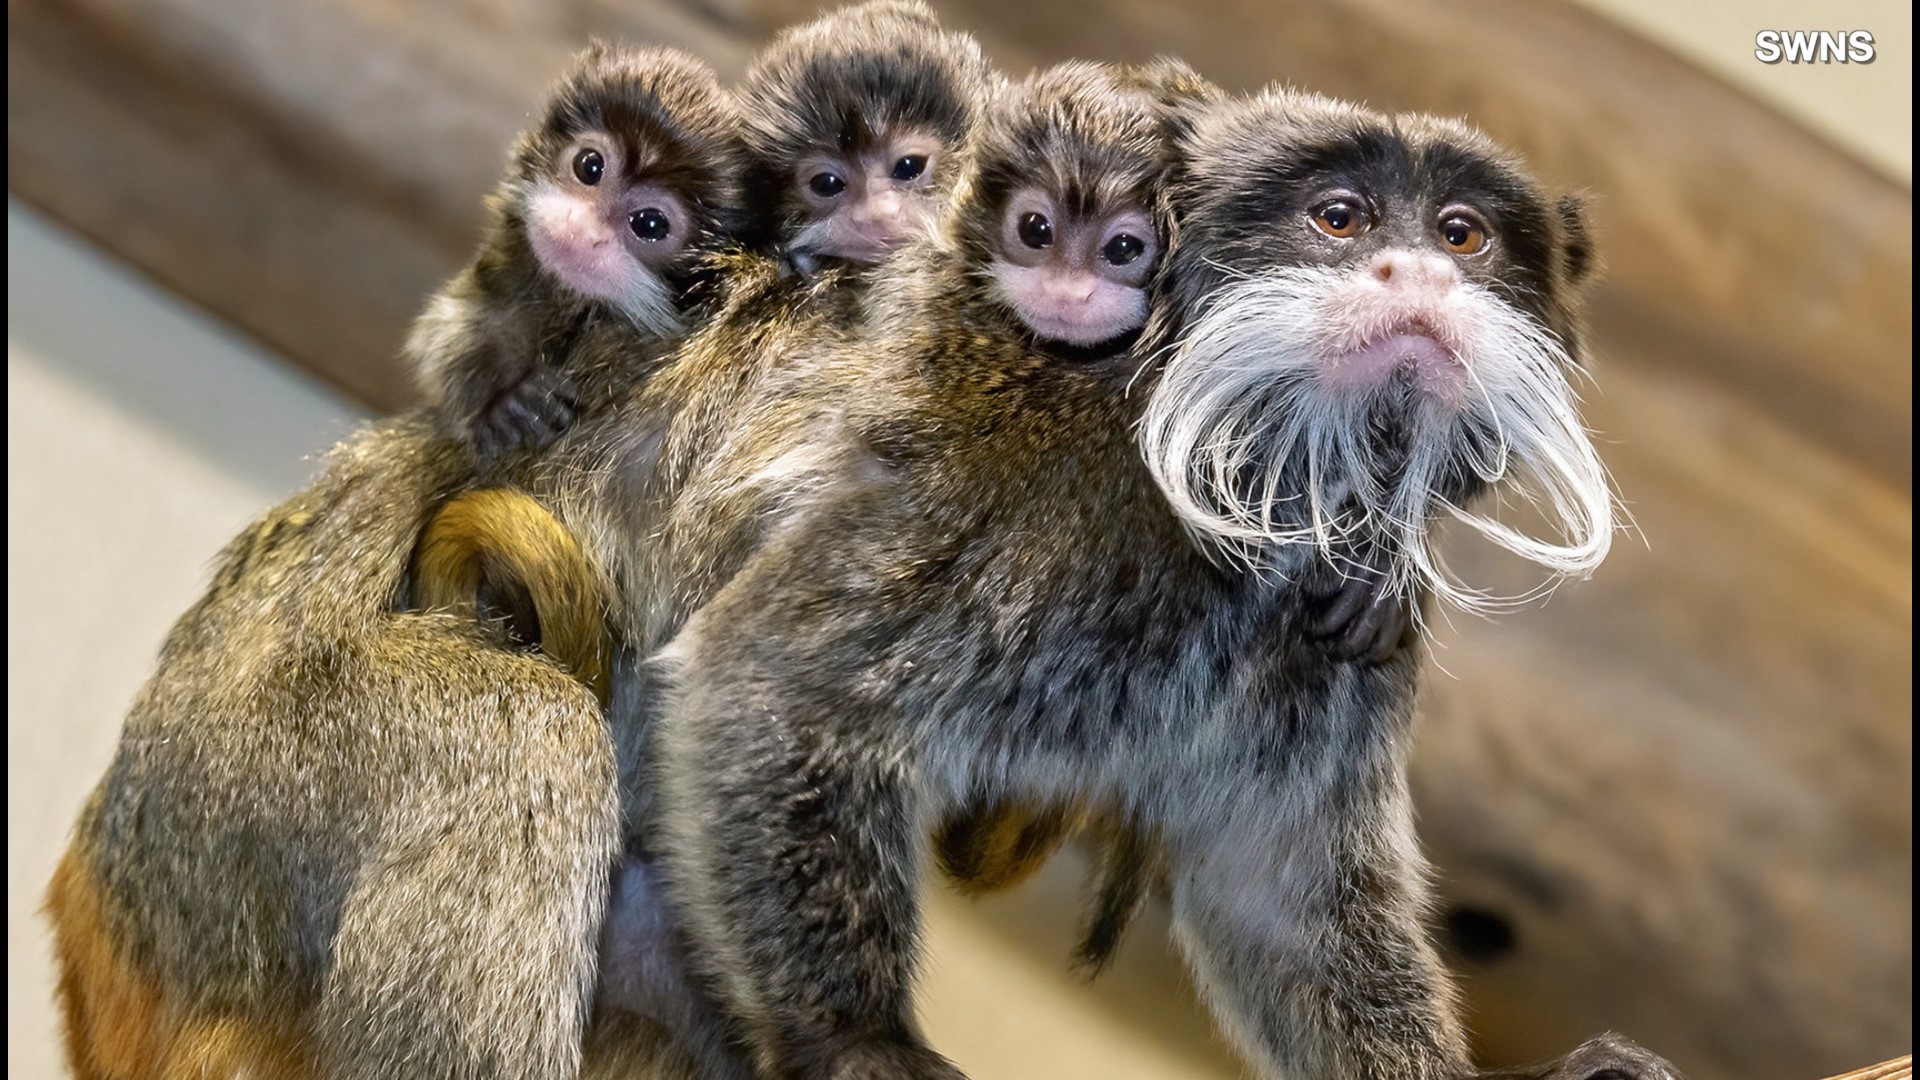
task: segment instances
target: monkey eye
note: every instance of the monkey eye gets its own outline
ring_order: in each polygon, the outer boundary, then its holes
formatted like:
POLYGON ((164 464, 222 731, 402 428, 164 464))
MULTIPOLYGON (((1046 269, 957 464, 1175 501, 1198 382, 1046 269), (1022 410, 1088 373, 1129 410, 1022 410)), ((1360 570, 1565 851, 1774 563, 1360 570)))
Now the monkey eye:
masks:
POLYGON ((845 179, 833 172, 822 172, 815 175, 808 180, 808 187, 814 194, 824 198, 832 198, 844 192, 847 186, 845 179))
POLYGON ((1020 240, 1028 247, 1037 250, 1047 248, 1053 243, 1054 233, 1053 225, 1045 215, 1035 212, 1025 213, 1019 220, 1017 230, 1020 240))
POLYGON ((1354 237, 1365 231, 1370 223, 1364 207, 1349 199, 1337 199, 1321 205, 1312 213, 1312 222, 1319 231, 1334 238, 1345 239, 1354 237))
POLYGON ((601 181, 605 170, 605 159, 599 151, 591 148, 584 148, 575 155, 572 162, 572 172, 583 185, 596 186, 601 181))
POLYGON ((901 157, 895 164, 891 175, 893 180, 901 182, 909 182, 919 178, 926 170, 928 162, 926 155, 912 154, 901 157))
POLYGON ((1124 266, 1136 261, 1145 251, 1145 243, 1138 237, 1125 233, 1121 233, 1112 237, 1102 248, 1102 255, 1111 265, 1124 266))
POLYGON ((1489 246, 1490 240, 1484 227, 1477 221, 1466 215, 1457 213, 1440 222, 1439 233, 1443 245, 1453 254, 1465 256, 1479 254, 1489 246))
POLYGON ((644 241, 655 242, 667 238, 672 231, 671 222, 667 215, 657 208, 648 207, 630 213, 628 219, 629 228, 637 238, 644 241))

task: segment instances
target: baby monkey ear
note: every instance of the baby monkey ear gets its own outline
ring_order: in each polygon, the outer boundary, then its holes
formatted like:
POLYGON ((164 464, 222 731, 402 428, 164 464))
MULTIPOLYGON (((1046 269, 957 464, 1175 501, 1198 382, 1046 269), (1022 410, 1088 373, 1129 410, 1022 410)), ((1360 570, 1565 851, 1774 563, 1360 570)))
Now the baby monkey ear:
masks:
POLYGON ((1586 206, 1583 197, 1571 194, 1560 197, 1555 206, 1561 220, 1563 243, 1562 247, 1563 269, 1569 286, 1580 287, 1588 284, 1597 268, 1597 260, 1588 223, 1586 206))

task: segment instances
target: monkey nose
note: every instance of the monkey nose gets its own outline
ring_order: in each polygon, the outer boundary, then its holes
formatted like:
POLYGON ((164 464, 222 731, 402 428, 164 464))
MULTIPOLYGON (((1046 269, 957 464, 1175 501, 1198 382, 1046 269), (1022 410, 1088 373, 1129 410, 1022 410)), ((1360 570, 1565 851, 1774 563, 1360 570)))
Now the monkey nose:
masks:
POLYGON ((1446 291, 1459 282, 1458 270, 1452 260, 1437 254, 1401 249, 1390 249, 1374 257, 1368 269, 1371 276, 1391 289, 1430 289, 1436 291, 1446 291))
POLYGON ((1091 300, 1098 283, 1091 274, 1060 274, 1051 276, 1044 290, 1055 303, 1074 305, 1084 304, 1091 300))
POLYGON ((902 217, 903 205, 899 197, 889 194, 876 194, 868 198, 856 216, 856 224, 871 230, 890 230, 898 226, 902 217))

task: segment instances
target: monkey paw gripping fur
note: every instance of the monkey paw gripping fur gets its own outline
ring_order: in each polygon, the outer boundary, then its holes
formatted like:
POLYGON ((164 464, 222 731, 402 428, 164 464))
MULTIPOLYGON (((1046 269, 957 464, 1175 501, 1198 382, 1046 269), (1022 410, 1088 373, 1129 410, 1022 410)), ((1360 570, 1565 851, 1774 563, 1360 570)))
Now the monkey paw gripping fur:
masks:
POLYGON ((958 1078, 913 1019, 924 854, 975 890, 1018 881, 1072 833, 1095 840, 1101 876, 1078 959, 1097 969, 1148 891, 1163 891, 1202 997, 1259 1075, 1304 1080, 1671 1080, 1663 1061, 1612 1035, 1535 1068, 1477 1073, 1468 1062, 1452 986, 1423 930, 1426 888, 1405 779, 1424 603, 1491 604, 1446 572, 1428 530, 1445 513, 1560 573, 1585 573, 1605 552, 1613 502, 1568 385, 1581 360, 1580 299, 1592 262, 1578 202, 1547 196, 1517 162, 1466 126, 1281 91, 1229 97, 1174 60, 1132 69, 1073 63, 1010 82, 917 2, 875 0, 786 32, 731 95, 697 61, 662 50, 589 49, 517 148, 479 255, 428 307, 408 344, 436 404, 348 440, 316 483, 245 531, 221 556, 209 592, 175 627, 49 892, 71 1060, 79 1076, 958 1078), (1495 490, 1535 494, 1560 536, 1529 538, 1471 509, 1495 490))

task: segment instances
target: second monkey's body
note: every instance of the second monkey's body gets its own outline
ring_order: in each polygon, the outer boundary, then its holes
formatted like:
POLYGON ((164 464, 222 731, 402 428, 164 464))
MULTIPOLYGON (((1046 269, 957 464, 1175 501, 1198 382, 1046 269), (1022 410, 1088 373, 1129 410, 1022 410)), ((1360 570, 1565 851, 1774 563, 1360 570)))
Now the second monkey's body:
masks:
MULTIPOLYGON (((868 334, 850 348, 794 346, 721 392, 669 406, 678 358, 646 387, 664 406, 590 461, 606 480, 597 498, 567 508, 582 533, 611 540, 633 646, 660 652, 666 703, 653 743, 661 791, 659 847, 706 975, 751 1037, 763 1072, 777 1077, 952 1077, 955 1071, 921 1040, 910 1008, 918 929, 914 895, 929 826, 975 799, 1101 803, 1151 831, 1165 850, 1178 934, 1209 1003, 1253 1064, 1271 1076, 1451 1080, 1472 1075, 1447 980, 1420 924, 1424 888, 1405 785, 1417 649, 1347 660, 1319 640, 1327 597, 1345 594, 1355 561, 1396 582, 1424 535, 1392 533, 1370 510, 1401 461, 1453 460, 1440 474, 1417 471, 1421 497, 1467 501, 1493 479, 1475 464, 1491 420, 1453 396, 1460 359, 1497 384, 1489 409, 1568 393, 1557 368, 1532 369, 1521 383, 1502 364, 1566 363, 1585 251, 1575 209, 1555 210, 1513 165, 1461 127, 1391 119, 1278 93, 1229 109, 1186 142, 1204 156, 1185 178, 1189 246, 1174 278, 1167 333, 1206 362, 1154 369, 1128 350, 1073 357, 1038 347, 988 286, 1001 245, 1046 246, 1018 211, 1019 180, 1103 193, 1101 137, 1033 157, 1023 124, 1010 120, 958 220, 966 236, 906 254, 913 270, 878 293, 868 334), (1183 418, 1220 423, 1313 416, 1289 367, 1266 367, 1268 349, 1278 358, 1331 365, 1364 358, 1364 385, 1334 389, 1380 411, 1379 443, 1335 476, 1252 440, 1242 466, 1203 473, 1227 497, 1282 516, 1308 513, 1292 484, 1347 482, 1354 515, 1326 528, 1333 542, 1259 546, 1260 574, 1189 530, 1198 521, 1238 544, 1242 535, 1171 499, 1200 497, 1172 475, 1236 444, 1189 438, 1183 418), (1328 292, 1434 288, 1412 308, 1401 291, 1352 309, 1413 312, 1393 339, 1303 340, 1315 322, 1270 326, 1213 303, 1299 277, 1328 292), (1457 198, 1504 226, 1511 255, 1433 254, 1436 215, 1457 198), (1366 265, 1340 247, 1369 196, 1399 248, 1366 265), (1174 429, 1145 453, 1135 434, 1160 379, 1175 387, 1174 429), (1251 335, 1223 354, 1204 351, 1239 326, 1251 335), (1343 181, 1366 194, 1333 200, 1343 181)), ((1600 1043, 1531 1076, 1661 1075, 1643 1055, 1600 1043)), ((1513 448, 1604 487, 1576 425, 1513 448)), ((1438 226, 1450 245, 1480 235, 1449 216, 1438 226)))

